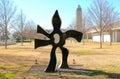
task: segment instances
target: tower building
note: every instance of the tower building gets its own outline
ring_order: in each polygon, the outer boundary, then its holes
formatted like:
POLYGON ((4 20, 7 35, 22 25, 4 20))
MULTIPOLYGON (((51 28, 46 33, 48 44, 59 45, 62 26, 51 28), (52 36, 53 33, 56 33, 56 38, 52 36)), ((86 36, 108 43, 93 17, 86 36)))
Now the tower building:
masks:
POLYGON ((82 32, 82 10, 79 4, 76 10, 76 30, 82 32))

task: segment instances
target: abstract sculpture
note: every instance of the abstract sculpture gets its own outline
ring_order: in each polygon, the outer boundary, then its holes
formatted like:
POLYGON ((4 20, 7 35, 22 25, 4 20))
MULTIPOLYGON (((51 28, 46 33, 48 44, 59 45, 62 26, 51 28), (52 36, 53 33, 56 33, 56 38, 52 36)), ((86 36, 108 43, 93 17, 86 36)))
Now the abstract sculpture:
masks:
POLYGON ((52 19, 53 28, 53 32, 50 34, 49 34, 45 31, 38 25, 37 28, 37 33, 40 33, 48 37, 50 40, 47 40, 35 39, 35 49, 41 46, 52 45, 52 49, 50 55, 50 59, 49 64, 45 71, 46 72, 54 72, 56 67, 56 56, 55 52, 57 47, 59 47, 62 51, 62 62, 60 66, 60 68, 69 68, 67 61, 68 55, 69 54, 68 50, 64 47, 62 46, 65 44, 65 40, 70 37, 76 38, 75 39, 79 42, 80 42, 82 37, 82 33, 77 31, 71 30, 68 31, 64 33, 62 33, 60 29, 61 25, 61 20, 59 16, 57 9, 52 19), (60 40, 57 40, 58 39, 60 40))

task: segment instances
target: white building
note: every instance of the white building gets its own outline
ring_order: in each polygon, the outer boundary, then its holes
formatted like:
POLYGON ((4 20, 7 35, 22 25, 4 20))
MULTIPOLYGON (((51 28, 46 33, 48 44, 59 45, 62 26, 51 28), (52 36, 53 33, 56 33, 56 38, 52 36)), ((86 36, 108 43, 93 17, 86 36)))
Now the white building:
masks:
MULTIPOLYGON (((120 21, 115 23, 114 24, 114 25, 112 29, 112 42, 120 42, 120 21)), ((96 30, 92 28, 90 28, 88 32, 88 34, 91 34, 92 36, 92 40, 96 42, 100 42, 100 38, 99 31, 96 30)), ((103 32, 103 36, 102 39, 103 37, 102 41, 105 42, 110 42, 110 36, 109 32, 103 32)))

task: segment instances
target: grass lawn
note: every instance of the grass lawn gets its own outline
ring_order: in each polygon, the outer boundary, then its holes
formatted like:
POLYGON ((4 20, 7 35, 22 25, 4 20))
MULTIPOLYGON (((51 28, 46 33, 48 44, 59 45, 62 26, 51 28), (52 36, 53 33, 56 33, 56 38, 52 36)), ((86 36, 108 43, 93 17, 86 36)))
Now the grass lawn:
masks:
MULTIPOLYGON (((114 79, 109 77, 118 77, 118 76, 120 73, 120 44, 115 43, 111 46, 109 46, 109 43, 104 43, 102 49, 99 48, 99 43, 94 43, 90 42, 85 44, 85 45, 81 43, 77 43, 73 41, 67 41, 65 47, 69 49, 69 54, 68 61, 69 65, 81 65, 93 71, 93 73, 91 74, 82 74, 68 73, 64 73, 60 75, 57 73, 47 73, 41 72, 37 74, 33 74, 27 73, 31 66, 35 64, 35 60, 37 59, 38 60, 38 64, 45 65, 47 65, 49 61, 49 57, 50 51, 52 47, 50 46, 41 47, 37 49, 34 49, 34 43, 24 43, 22 47, 20 43, 17 44, 8 46, 8 49, 4 49, 4 47, 2 46, 0 46, 0 79, 61 79, 59 78, 64 79, 114 79), (75 60, 75 64, 73 64, 73 59, 75 60)), ((61 51, 58 47, 56 54, 57 58, 57 66, 60 64, 61 60, 61 51)), ((120 77, 118 78, 115 79, 119 79, 120 77)))

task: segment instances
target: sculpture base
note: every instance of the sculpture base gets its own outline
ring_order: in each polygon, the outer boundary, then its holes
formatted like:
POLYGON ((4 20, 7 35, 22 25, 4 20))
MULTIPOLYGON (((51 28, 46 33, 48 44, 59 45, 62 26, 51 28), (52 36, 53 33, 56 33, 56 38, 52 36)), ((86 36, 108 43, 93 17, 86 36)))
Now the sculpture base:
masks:
POLYGON ((29 73, 35 73, 44 72, 45 68, 46 70, 47 65, 42 65, 36 64, 38 65, 32 65, 31 68, 26 72, 29 73))
MULTIPOLYGON (((92 72, 93 71, 88 71, 90 70, 86 68, 81 65, 70 65, 68 69, 65 69, 57 68, 55 72, 58 73, 70 73, 79 74, 77 73, 82 74, 91 74, 92 72)), ((48 65, 40 65, 39 64, 31 66, 31 68, 26 72, 29 73, 34 73, 32 74, 36 73, 36 74, 41 72, 45 72, 45 70, 47 66, 48 65)))

